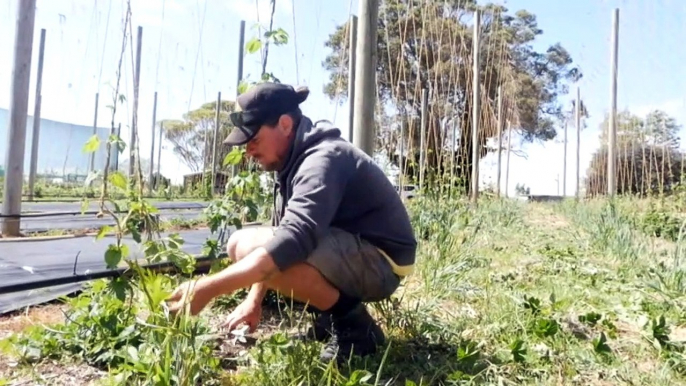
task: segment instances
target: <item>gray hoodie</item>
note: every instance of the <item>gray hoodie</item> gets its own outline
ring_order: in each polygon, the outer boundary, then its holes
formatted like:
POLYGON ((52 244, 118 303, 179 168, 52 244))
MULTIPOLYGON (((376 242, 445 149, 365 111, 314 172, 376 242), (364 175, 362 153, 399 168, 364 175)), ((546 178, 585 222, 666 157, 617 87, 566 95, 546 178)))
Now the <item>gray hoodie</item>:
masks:
POLYGON ((276 175, 272 225, 277 226, 274 236, 265 247, 281 271, 294 264, 305 261, 317 245, 317 240, 326 233, 330 227, 336 227, 357 235, 370 242, 390 257, 397 266, 414 266, 417 242, 405 207, 390 180, 368 155, 341 137, 341 131, 325 121, 319 121, 315 124, 308 118, 303 116, 298 126, 284 166, 276 175))

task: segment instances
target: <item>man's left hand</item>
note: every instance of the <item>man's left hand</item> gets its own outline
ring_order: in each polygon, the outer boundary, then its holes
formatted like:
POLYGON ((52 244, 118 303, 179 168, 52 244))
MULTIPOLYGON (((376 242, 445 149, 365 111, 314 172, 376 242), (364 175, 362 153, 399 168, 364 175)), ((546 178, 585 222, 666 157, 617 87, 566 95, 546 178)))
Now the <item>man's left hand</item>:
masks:
POLYGON ((187 303, 190 307, 190 315, 197 315, 213 298, 211 286, 207 278, 202 278, 197 280, 190 280, 177 287, 167 300, 170 312, 176 314, 183 309, 187 303))

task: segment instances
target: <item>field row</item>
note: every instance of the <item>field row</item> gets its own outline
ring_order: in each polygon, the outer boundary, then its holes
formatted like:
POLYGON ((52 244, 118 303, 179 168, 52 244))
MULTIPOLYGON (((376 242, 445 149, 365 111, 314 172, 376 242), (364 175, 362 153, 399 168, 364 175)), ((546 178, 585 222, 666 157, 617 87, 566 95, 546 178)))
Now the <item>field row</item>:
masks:
POLYGON ((354 360, 339 369, 318 364, 319 344, 291 341, 288 334, 305 325, 297 307, 290 307, 287 301, 271 297, 266 300, 264 318, 257 332, 249 337, 231 336, 217 329, 221 321, 240 300, 243 293, 220 299, 200 317, 173 326, 162 310, 147 306, 140 288, 145 288, 147 296, 162 300, 178 279, 152 275, 119 291, 130 291, 142 301, 121 301, 111 284, 96 282, 94 290, 69 301, 69 305, 49 305, 5 318, 0 323, 5 358, 0 359, 0 380, 65 384, 97 382, 163 383, 175 376, 195 380, 173 384, 239 384, 252 385, 331 384, 362 385, 499 384, 604 385, 629 384, 672 385, 685 383, 686 359, 683 354, 685 289, 681 227, 677 204, 630 201, 547 204, 483 199, 476 209, 461 201, 415 199, 411 204, 412 219, 420 242, 419 267, 390 301, 368 306, 382 322, 390 338, 387 346, 377 356, 354 360))

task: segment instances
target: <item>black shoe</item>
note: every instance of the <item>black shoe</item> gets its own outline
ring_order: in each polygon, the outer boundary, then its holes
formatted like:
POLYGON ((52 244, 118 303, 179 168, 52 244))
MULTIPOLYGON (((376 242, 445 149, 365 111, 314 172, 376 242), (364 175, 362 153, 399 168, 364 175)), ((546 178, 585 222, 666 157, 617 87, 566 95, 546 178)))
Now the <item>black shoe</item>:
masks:
POLYGON ((305 333, 297 333, 294 338, 297 340, 306 341, 310 341, 325 342, 331 337, 332 325, 331 317, 327 314, 323 313, 314 314, 312 325, 307 329, 305 333))
POLYGON ((385 334, 378 324, 376 323, 363 304, 359 304, 358 306, 345 316, 341 318, 333 318, 333 329, 331 339, 322 349, 319 357, 322 362, 327 363, 335 358, 339 363, 344 362, 352 356, 358 356, 362 357, 376 353, 377 347, 385 343, 385 334))

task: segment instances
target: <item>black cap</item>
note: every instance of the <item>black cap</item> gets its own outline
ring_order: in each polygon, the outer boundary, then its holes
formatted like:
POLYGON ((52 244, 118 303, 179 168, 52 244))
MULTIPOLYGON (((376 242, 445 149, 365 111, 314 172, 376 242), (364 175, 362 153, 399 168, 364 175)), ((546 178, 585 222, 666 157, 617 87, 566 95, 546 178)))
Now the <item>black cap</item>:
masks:
POLYGON ((233 146, 239 146, 248 143, 257 133, 262 125, 270 120, 275 119, 298 108, 300 104, 306 100, 310 91, 306 88, 295 90, 292 86, 278 83, 266 83, 256 84, 246 92, 238 96, 237 103, 241 110, 230 114, 231 121, 235 127, 222 143, 233 146))

